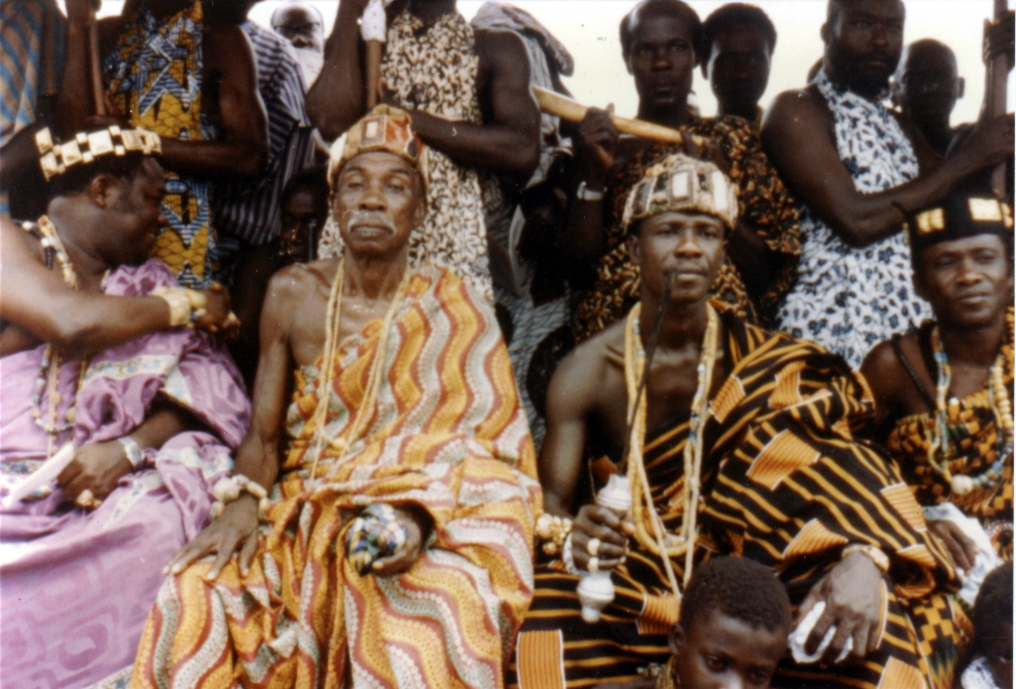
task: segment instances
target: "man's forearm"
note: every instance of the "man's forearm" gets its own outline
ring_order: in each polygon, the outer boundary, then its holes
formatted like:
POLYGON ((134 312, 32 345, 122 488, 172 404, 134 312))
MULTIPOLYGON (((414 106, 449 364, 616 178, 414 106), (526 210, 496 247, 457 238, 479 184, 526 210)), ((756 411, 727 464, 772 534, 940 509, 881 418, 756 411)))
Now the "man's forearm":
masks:
POLYGON ((162 153, 161 160, 165 167, 181 174, 198 178, 219 177, 256 177, 262 173, 267 163, 267 152, 264 147, 254 142, 240 141, 181 141, 162 137, 162 153))
POLYGON ((157 403, 144 422, 128 435, 143 448, 153 448, 158 450, 169 440, 180 433, 200 427, 191 415, 173 404, 168 403, 157 403))
POLYGON ((318 78, 308 92, 306 98, 307 113, 325 140, 332 140, 339 137, 365 113, 365 90, 361 57, 361 42, 357 22, 358 18, 345 2, 340 2, 335 26, 325 45, 323 68, 318 78))
POLYGON ((269 490, 275 482, 279 472, 278 436, 261 433, 252 427, 238 449, 233 473, 243 475, 269 490))
POLYGON ((91 82, 88 42, 91 22, 72 17, 68 22, 63 75, 57 102, 59 117, 60 134, 64 137, 82 130, 87 119, 95 115, 95 107, 90 86, 91 82))
POLYGON ((465 122, 448 120, 418 111, 411 111, 413 126, 425 143, 444 153, 460 165, 492 172, 517 176, 524 183, 529 179, 539 160, 539 142, 524 135, 506 126, 490 125, 480 126, 465 122))

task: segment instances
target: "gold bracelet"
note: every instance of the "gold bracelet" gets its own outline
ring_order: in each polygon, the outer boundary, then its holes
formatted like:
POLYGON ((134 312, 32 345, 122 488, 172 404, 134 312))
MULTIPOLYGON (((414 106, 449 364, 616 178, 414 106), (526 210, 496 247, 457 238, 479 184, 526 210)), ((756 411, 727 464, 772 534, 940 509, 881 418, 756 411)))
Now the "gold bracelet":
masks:
POLYGON ((160 286, 153 290, 149 295, 161 298, 168 305, 170 312, 170 327, 192 326, 191 318, 193 310, 192 300, 185 289, 160 286))
POLYGON ((544 512, 537 520, 535 530, 538 537, 544 541, 542 549, 545 554, 552 557, 561 554, 566 539, 572 529, 572 520, 567 518, 555 516, 544 512))
POLYGON ((889 557, 880 549, 874 545, 862 544, 851 544, 843 548, 841 559, 845 558, 853 552, 860 552, 870 559, 876 567, 880 570, 882 574, 887 574, 890 567, 889 557))

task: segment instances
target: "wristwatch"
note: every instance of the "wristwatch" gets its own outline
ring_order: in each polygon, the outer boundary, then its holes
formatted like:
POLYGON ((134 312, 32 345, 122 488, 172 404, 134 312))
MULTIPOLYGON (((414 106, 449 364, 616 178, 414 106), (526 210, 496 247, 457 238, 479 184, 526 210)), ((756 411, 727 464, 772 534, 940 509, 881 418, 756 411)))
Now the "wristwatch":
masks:
POLYGON ((592 202, 601 201, 604 196, 603 192, 589 189, 585 181, 581 181, 575 193, 576 198, 580 200, 592 202))
POLYGON ((128 460, 132 467, 132 471, 136 471, 144 466, 146 460, 146 456, 143 449, 134 439, 129 436, 124 436, 118 439, 118 440, 124 448, 128 460))

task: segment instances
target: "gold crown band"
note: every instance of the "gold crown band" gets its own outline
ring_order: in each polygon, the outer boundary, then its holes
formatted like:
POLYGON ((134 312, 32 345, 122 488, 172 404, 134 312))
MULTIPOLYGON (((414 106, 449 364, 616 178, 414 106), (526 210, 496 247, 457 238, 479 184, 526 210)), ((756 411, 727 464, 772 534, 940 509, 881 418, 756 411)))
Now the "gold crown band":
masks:
POLYGON ((107 155, 124 156, 131 152, 140 152, 146 155, 162 153, 161 140, 158 134, 141 128, 131 129, 122 129, 116 125, 89 133, 78 132, 73 139, 64 143, 55 143, 49 128, 44 128, 38 131, 35 136, 36 146, 40 156, 40 166, 47 182, 75 165, 92 163, 97 157, 107 155))
MULTIPOLYGON (((1006 228, 1012 228, 1014 224, 1012 212, 1008 204, 993 198, 982 198, 972 197, 967 200, 970 217, 974 222, 988 222, 1003 223, 1006 228)), ((945 230, 947 225, 944 208, 938 207, 923 212, 917 215, 915 219, 917 235, 924 235, 945 230)))

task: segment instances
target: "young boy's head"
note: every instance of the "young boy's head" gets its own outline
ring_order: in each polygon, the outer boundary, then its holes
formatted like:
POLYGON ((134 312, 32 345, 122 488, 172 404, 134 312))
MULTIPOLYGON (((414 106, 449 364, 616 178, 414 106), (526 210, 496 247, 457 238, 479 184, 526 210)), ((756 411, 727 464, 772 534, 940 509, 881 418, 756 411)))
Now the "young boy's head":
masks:
POLYGON ((724 557, 713 559, 696 569, 682 600, 679 622, 671 632, 670 641, 682 689, 767 689, 785 650, 792 623, 791 605, 786 591, 772 570, 750 559, 724 557))
POLYGON ((973 618, 975 638, 973 652, 986 658, 997 687, 1013 687, 1013 564, 1010 560, 986 575, 976 598, 973 613, 973 618))

